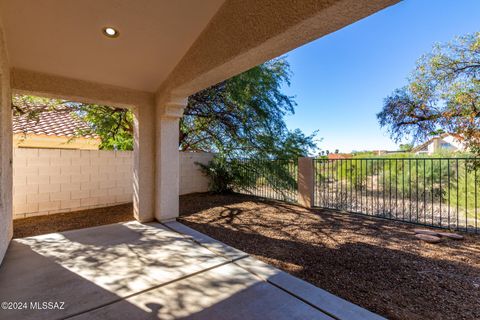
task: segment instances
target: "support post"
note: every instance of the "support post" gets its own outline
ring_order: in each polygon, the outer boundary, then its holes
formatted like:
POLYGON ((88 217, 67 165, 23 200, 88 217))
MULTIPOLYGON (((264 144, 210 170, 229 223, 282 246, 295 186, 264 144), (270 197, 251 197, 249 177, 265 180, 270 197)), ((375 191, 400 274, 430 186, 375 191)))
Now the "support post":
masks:
POLYGON ((0 263, 1 263, 13 234, 13 230, 12 209, 13 205, 12 190, 13 189, 12 182, 12 119, 10 78, 9 63, 7 58, 6 45, 3 35, 0 20, 0 263))
POLYGON ((314 206, 314 173, 313 158, 307 157, 303 157, 298 159, 298 202, 302 207, 310 208, 314 206))
POLYGON ((134 216, 137 221, 143 222, 147 222, 155 220, 155 123, 155 106, 153 102, 151 104, 147 104, 135 107, 133 111, 135 116, 134 123, 134 156, 133 179, 133 192, 134 216))
POLYGON ((156 147, 156 193, 155 218, 159 221, 166 221, 175 219, 179 214, 179 181, 180 177, 179 156, 179 121, 183 114, 183 111, 187 104, 187 98, 171 100, 165 103, 159 103, 157 106, 156 147))

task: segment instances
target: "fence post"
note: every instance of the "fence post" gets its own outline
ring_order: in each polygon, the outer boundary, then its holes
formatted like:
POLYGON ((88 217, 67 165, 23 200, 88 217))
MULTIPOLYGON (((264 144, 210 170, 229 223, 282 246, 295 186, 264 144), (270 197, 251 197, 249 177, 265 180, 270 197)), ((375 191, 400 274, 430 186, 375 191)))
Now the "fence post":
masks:
POLYGON ((299 205, 304 207, 309 208, 313 207, 314 203, 314 173, 313 158, 307 157, 303 157, 298 159, 298 200, 299 205))

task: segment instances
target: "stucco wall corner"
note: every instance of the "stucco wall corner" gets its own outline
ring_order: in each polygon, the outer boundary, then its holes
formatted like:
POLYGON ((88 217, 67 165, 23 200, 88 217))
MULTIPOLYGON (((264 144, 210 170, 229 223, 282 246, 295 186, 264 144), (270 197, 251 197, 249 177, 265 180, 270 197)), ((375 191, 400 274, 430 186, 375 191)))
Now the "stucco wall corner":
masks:
POLYGON ((12 213, 12 124, 11 101, 10 72, 5 39, 2 27, 2 23, 0 20, 0 263, 2 261, 13 234, 12 213))

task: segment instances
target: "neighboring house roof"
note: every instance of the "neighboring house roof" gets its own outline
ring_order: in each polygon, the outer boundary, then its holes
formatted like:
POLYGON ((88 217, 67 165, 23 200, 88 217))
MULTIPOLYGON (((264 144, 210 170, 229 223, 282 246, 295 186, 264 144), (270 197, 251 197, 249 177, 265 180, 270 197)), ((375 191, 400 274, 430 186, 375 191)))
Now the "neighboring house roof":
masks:
POLYGON ((451 137, 461 143, 463 140, 463 139, 460 135, 456 134, 445 133, 438 136, 433 137, 425 142, 417 146, 412 149, 412 152, 417 153, 415 152, 426 151, 428 150, 428 145, 429 145, 436 139, 443 139, 449 137, 451 137))
POLYGON ((339 154, 331 153, 326 157, 330 160, 341 159, 348 159, 353 157, 353 155, 351 154, 339 154))
POLYGON ((415 153, 420 152, 424 152, 428 151, 428 146, 431 142, 432 144, 432 140, 428 140, 428 141, 418 146, 413 148, 411 152, 415 153))
POLYGON ((89 133, 91 129, 89 125, 69 112, 47 111, 49 112, 41 112, 36 119, 30 119, 25 115, 17 115, 13 117, 13 134, 29 134, 53 136, 74 137, 92 138, 94 139, 98 138, 98 135, 89 133))

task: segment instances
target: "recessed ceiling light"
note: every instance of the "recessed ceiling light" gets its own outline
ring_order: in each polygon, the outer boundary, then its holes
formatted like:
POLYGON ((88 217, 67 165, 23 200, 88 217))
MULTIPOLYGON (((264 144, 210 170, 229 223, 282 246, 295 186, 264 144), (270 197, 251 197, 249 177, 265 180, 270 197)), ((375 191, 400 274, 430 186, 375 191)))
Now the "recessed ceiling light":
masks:
POLYGON ((119 34, 118 30, 117 30, 112 27, 106 27, 102 29, 103 34, 107 37, 110 38, 116 38, 120 35, 119 34))

